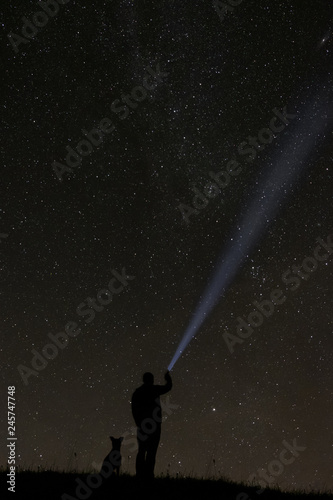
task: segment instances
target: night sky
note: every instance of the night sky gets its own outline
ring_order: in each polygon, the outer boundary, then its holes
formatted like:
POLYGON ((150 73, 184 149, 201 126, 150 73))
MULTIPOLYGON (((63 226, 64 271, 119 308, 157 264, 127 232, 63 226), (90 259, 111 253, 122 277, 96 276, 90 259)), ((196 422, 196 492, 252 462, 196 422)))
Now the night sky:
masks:
MULTIPOLYGON (((172 408, 165 412, 156 473, 222 477, 244 481, 279 457, 284 441, 306 448, 273 481, 283 488, 333 489, 332 462, 333 331, 332 120, 332 2, 328 0, 242 0, 224 11, 210 0, 69 1, 50 16, 37 16, 36 34, 22 25, 42 10, 36 1, 16 0, 4 9, 1 68, 2 164, 0 210, 1 321, 1 374, 4 400, 8 386, 16 386, 17 462, 21 467, 89 470, 101 462, 109 449, 109 435, 126 437, 122 447, 123 470, 134 473, 135 454, 131 439, 134 427, 129 399, 146 371, 154 372, 156 383, 164 383, 163 377, 217 262, 255 197, 265 200, 269 194, 260 185, 288 145, 313 143, 303 158, 296 146, 283 167, 299 169, 294 184, 286 183, 274 214, 228 288, 172 370, 173 390, 161 399, 172 408), (225 332, 237 336, 237 317, 246 320, 255 309, 253 302, 267 300, 276 288, 287 298, 241 342, 228 349, 225 332), (33 349, 39 353, 66 325, 72 336, 43 370, 31 372, 25 381, 17 366, 32 368, 33 349), (297 118, 273 121, 281 130, 256 146, 247 144, 283 109, 297 118), (216 194, 210 173, 224 172, 232 159, 242 169, 216 194), (102 124, 109 130, 88 149, 85 135, 102 124), (325 122, 323 132, 313 137, 317 118, 325 122), (66 155, 77 148, 83 153, 70 156, 71 168, 66 162, 66 155), (111 282, 115 293, 104 293, 111 282), (123 278, 111 281, 119 273, 123 278)), ((253 227, 264 214, 251 213, 253 227)), ((7 453, 2 447, 1 464, 6 465, 7 453)))

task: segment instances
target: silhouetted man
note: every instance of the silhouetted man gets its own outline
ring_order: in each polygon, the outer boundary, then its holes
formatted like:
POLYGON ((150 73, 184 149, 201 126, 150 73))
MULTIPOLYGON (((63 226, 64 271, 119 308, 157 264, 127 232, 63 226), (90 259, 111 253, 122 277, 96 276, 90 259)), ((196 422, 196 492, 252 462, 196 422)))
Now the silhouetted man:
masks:
POLYGON ((154 377, 152 373, 146 372, 143 376, 143 385, 136 389, 132 397, 132 412, 137 428, 138 451, 136 461, 136 475, 141 478, 153 478, 156 454, 159 443, 161 431, 162 415, 160 400, 160 396, 170 391, 172 387, 172 380, 168 370, 164 377, 166 381, 166 385, 154 385, 154 377))

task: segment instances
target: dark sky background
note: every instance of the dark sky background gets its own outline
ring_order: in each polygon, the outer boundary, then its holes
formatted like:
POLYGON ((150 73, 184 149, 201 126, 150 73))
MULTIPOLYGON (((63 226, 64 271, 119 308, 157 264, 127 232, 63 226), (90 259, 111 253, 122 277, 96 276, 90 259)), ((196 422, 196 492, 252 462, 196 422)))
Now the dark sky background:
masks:
MULTIPOLYGON (((16 54, 7 36, 10 31, 21 36, 24 15, 30 20, 39 9, 36 1, 14 1, 4 10, 1 68, 2 164, 0 208, 1 326, 2 398, 6 398, 6 386, 16 385, 17 444, 18 462, 21 466, 89 469, 101 461, 109 449, 109 435, 130 437, 134 426, 129 399, 145 371, 153 371, 157 383, 162 383, 164 374, 219 257, 263 174, 268 175, 273 161, 289 141, 298 141, 297 120, 280 132, 250 164, 237 154, 238 145, 269 125, 275 107, 292 113, 332 87, 332 2, 328 0, 243 1, 221 20, 211 1, 71 0, 26 44, 20 44, 16 54), (192 206, 195 185, 202 193, 211 173, 225 169, 228 160, 238 158, 243 170, 224 190, 186 223, 179 208, 180 203, 192 206), (65 163, 66 145, 75 148, 84 137, 81 129, 92 130, 107 116, 116 128, 60 182, 51 167, 54 161, 65 163), (25 386, 16 366, 31 366, 32 348, 40 352, 49 341, 47 334, 61 332, 69 321, 76 321, 82 330, 37 376, 32 375, 25 386), (136 277, 89 324, 75 312, 79 304, 108 286, 114 269, 136 277), (111 103, 141 84, 149 66, 169 73, 124 120, 110 110, 111 103)), ((282 273, 312 256, 319 237, 326 241, 332 233, 332 100, 313 105, 327 120, 327 127, 303 162, 294 157, 302 173, 229 289, 171 371, 174 385, 168 401, 177 407, 165 418, 155 472, 221 476, 243 481, 278 457, 285 441, 307 447, 274 481, 282 488, 333 488, 332 465, 333 452, 332 301, 333 254, 292 292, 282 281, 282 273), (236 318, 253 312, 253 300, 264 300, 279 285, 288 299, 230 354, 222 332, 236 333, 236 318)), ((134 473, 135 454, 123 443, 123 470, 134 473)), ((315 123, 310 114, 302 118, 310 133, 315 123)), ((6 450, 1 449, 1 464, 6 465, 6 450)), ((4 412, 2 429, 6 429, 4 412)))

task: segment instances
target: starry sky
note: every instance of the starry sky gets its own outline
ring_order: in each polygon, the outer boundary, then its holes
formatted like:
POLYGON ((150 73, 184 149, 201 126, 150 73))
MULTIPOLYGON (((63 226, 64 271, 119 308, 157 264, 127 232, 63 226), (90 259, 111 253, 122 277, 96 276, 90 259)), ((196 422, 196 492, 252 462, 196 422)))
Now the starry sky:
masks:
MULTIPOLYGON (((284 187, 287 195, 228 289, 171 371, 174 387, 166 399, 171 408, 165 413, 156 471, 244 480, 279 457, 284 440, 306 448, 273 482, 283 488, 332 489, 332 326, 333 255, 329 254, 304 278, 291 269, 314 255, 320 237, 326 243, 332 233, 332 108, 329 93, 332 83, 332 6, 329 0, 242 1, 224 11, 211 1, 95 0, 70 0, 50 16, 33 16, 42 10, 34 0, 16 0, 6 7, 2 21, 1 100, 3 151, 0 208, 1 327, 1 375, 3 390, 15 384, 18 464, 22 466, 91 469, 108 453, 110 435, 131 437, 134 425, 129 402, 145 371, 152 371, 160 384, 217 261, 258 187, 288 143, 307 140, 299 135, 301 121, 310 139, 317 114, 327 125, 305 158, 293 157, 300 170, 295 183, 284 187), (237 317, 247 318, 254 309, 253 302, 268 299, 273 289, 282 289, 287 299, 230 353, 224 333, 236 335, 237 317), (31 367, 32 349, 38 352, 71 321, 81 329, 37 375, 31 374, 25 384, 17 366, 31 367), (239 154, 239 146, 268 126, 276 109, 293 114, 311 104, 312 112, 293 120, 265 144, 252 149, 254 158, 239 154), (66 163, 67 148, 74 149, 104 118, 112 122, 114 129, 79 160, 72 155, 72 169, 66 163), (210 173, 224 171, 229 160, 237 160, 242 169, 214 198, 193 198, 211 181, 210 173), (89 299, 107 302, 105 292, 115 271, 131 277, 110 302, 87 316, 78 315, 77 308, 89 299), (295 290, 281 278, 288 270, 299 278, 295 290), (23 17, 41 24, 32 37, 23 17), (190 217, 184 217, 183 206, 193 208, 190 217), (136 90, 149 80, 150 91, 136 90), (57 176, 54 164, 64 166, 57 176)), ((134 474, 135 453, 130 445, 123 444, 123 470, 134 474)), ((1 451, 1 464, 6 465, 6 451, 1 451)), ((253 226, 259 215, 252 213, 253 226)))

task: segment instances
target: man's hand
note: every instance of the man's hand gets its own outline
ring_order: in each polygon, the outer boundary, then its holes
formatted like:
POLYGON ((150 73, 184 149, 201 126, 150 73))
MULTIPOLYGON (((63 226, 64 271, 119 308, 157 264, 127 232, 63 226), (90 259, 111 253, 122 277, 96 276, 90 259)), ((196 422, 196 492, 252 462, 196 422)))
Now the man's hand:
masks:
POLYGON ((167 381, 171 378, 169 370, 167 371, 166 372, 164 376, 164 379, 167 381))

